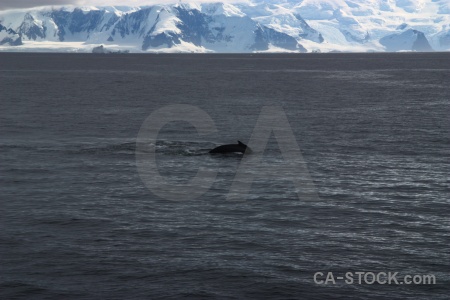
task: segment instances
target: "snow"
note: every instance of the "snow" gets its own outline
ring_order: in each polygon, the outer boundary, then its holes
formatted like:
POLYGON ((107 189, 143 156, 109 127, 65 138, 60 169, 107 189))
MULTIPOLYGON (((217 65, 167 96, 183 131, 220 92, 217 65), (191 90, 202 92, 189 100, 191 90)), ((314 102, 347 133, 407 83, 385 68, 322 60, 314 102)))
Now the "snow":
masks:
POLYGON ((246 15, 241 11, 237 7, 227 3, 203 3, 202 2, 200 11, 204 13, 212 16, 223 15, 227 17, 231 17, 235 16, 239 17, 243 17, 246 15))
POLYGON ((200 47, 187 42, 181 41, 181 43, 170 48, 162 47, 153 48, 146 51, 148 53, 209 53, 214 51, 210 50, 209 50, 204 47, 200 47))
POLYGON ((92 47, 88 46, 81 42, 68 42, 64 43, 56 42, 47 42, 49 41, 42 42, 28 41, 24 41, 22 46, 16 47, 0 46, 0 51, 17 52, 26 52, 30 51, 37 52, 90 52, 92 47))
POLYGON ((10 36, 6 31, 0 31, 0 43, 3 39, 7 38, 11 37, 10 36))
POLYGON ((260 51, 255 51, 255 53, 297 53, 297 51, 287 50, 283 48, 277 47, 271 44, 269 44, 269 46, 268 50, 262 50, 264 51, 258 50, 260 51))
POLYGON ((113 13, 119 15, 121 15, 125 13, 130 13, 139 10, 139 8, 138 7, 122 6, 106 6, 104 7, 100 7, 103 9, 107 12, 113 13))
POLYGON ((11 28, 14 30, 20 27, 24 19, 25 14, 28 12, 24 11, 21 11, 13 10, 5 13, 0 11, 0 24, 1 24, 7 28, 11 28))
MULTIPOLYGON (((350 46, 356 49, 363 47, 367 51, 383 51, 384 49, 378 42, 381 38, 393 34, 399 34, 404 31, 411 28, 424 32, 432 47, 436 50, 446 50, 441 48, 438 41, 445 25, 450 23, 450 15, 440 15, 439 11, 445 11, 450 5, 450 1, 445 0, 333 0, 304 0, 298 4, 293 1, 289 7, 298 12, 305 18, 309 25, 320 32, 326 41, 323 46, 315 45, 315 47, 327 50, 329 44, 337 50, 350 46), (362 38, 368 32, 371 41, 356 46, 350 41, 343 39, 341 33, 345 30, 355 37, 362 38), (399 29, 399 25, 404 23, 409 24, 407 28, 399 29)), ((306 48, 309 43, 303 42, 306 48)))
POLYGON ((417 41, 420 40, 420 33, 413 29, 409 29, 406 31, 398 34, 394 34, 383 37, 380 41, 381 44, 385 46, 388 51, 403 51, 416 50, 414 46, 417 41))
MULTIPOLYGON (((223 3, 215 2, 207 3, 203 0, 199 2, 187 2, 153 6, 149 9, 145 7, 127 6, 107 6, 103 7, 89 6, 78 7, 86 14, 93 10, 103 10, 108 12, 92 33, 87 31, 72 33, 67 30, 64 42, 60 42, 58 34, 61 30, 50 16, 52 7, 41 7, 33 9, 0 11, 0 24, 17 32, 22 25, 23 30, 35 26, 46 29, 45 39, 30 40, 22 34, 24 44, 19 51, 39 51, 61 49, 61 51, 90 51, 93 45, 105 44, 109 47, 121 48, 141 52, 143 38, 148 34, 154 37, 163 33, 178 37, 179 43, 170 47, 162 45, 147 51, 218 52, 247 52, 255 41, 256 24, 262 25, 295 38, 298 42, 310 51, 355 51, 359 52, 374 51, 385 51, 386 47, 379 42, 384 38, 395 35, 397 42, 403 45, 400 50, 412 46, 416 37, 408 30, 417 30, 423 33, 433 48, 440 51, 449 49, 450 45, 442 44, 441 40, 450 35, 450 0, 275 0, 269 1, 253 0, 253 2, 223 3), (184 32, 179 28, 182 23, 175 8, 198 10, 209 17, 207 27, 215 37, 214 41, 202 39, 201 47, 183 39, 184 32), (124 26, 134 30, 122 36, 117 32, 113 35, 114 26, 105 27, 112 16, 117 16, 122 19, 144 9, 148 9, 149 13, 142 20, 128 18, 124 26), (27 12, 32 16, 34 20, 25 20, 27 12), (317 37, 319 33, 323 36, 324 42, 318 41, 317 37), (307 25, 297 17, 299 15, 306 21, 307 25), (317 35, 311 34, 312 29, 318 31, 317 35)), ((269 51, 288 51, 269 44, 269 51)), ((66 6, 58 8, 70 12, 74 10, 76 6, 66 6)), ((0 35, 0 41, 8 35, 3 31, 0 35)), ((12 47, 4 45, 0 48, 4 51, 12 47)), ((399 49, 398 45, 393 45, 388 49, 399 49)))
POLYGON ((177 18, 169 9, 165 7, 162 7, 156 11, 158 15, 155 23, 153 32, 150 35, 155 36, 162 33, 171 33, 180 34, 181 30, 176 26, 181 23, 180 19, 177 18))
POLYGON ((224 52, 228 53, 239 52, 248 52, 250 47, 254 44, 255 40, 254 39, 253 33, 256 29, 255 23, 250 18, 232 17, 227 17, 224 15, 218 15, 213 18, 213 22, 208 26, 211 28, 221 28, 225 29, 220 33, 229 38, 225 40, 216 41, 212 43, 202 39, 202 44, 203 46, 216 52, 224 52))
POLYGON ((324 20, 332 18, 335 10, 343 7, 347 7, 346 1, 340 0, 303 0, 299 5, 295 7, 296 12, 297 12, 304 18, 308 20, 324 20))

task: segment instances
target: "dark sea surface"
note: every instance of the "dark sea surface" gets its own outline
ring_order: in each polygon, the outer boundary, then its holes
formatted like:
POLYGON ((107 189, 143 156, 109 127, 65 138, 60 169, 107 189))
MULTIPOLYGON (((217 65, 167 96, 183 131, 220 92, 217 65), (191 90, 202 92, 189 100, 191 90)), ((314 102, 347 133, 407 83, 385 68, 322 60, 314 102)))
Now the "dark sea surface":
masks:
MULTIPOLYGON (((450 53, 359 54, 183 55, 2 54, 0 62, 0 299, 415 299, 449 299, 450 287, 450 53), (211 155, 207 151, 215 146, 242 141, 248 144, 262 107, 275 104, 283 108, 318 196, 313 201, 298 199, 294 184, 281 172, 275 170, 272 177, 256 177, 250 192, 237 201, 226 199, 242 158, 239 154, 211 155), (215 123, 217 133, 200 136, 191 123, 171 122, 162 128, 153 147, 161 176, 174 183, 188 183, 200 167, 219 172, 213 186, 200 198, 187 200, 189 191, 177 201, 170 201, 156 195, 145 186, 136 168, 136 138, 145 119, 158 109, 174 104, 189 104, 204 110, 215 123), (399 276, 434 274, 436 285, 357 284, 357 274, 353 285, 338 279, 335 284, 315 284, 313 274, 333 272, 335 277, 358 271, 365 272, 399 272, 399 276)), ((273 134, 262 156, 265 171, 285 160, 273 134)))

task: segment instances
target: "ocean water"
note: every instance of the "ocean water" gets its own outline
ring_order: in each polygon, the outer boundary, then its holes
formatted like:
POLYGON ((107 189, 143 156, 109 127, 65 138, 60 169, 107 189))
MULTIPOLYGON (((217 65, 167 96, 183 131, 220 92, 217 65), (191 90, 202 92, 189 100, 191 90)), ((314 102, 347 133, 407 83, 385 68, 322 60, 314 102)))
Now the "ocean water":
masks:
POLYGON ((0 63, 0 299, 376 299, 447 299, 450 292, 450 117, 450 53, 359 54, 183 55, 2 54, 0 63), (301 161, 317 196, 304 201, 297 196, 298 188, 285 174, 272 167, 286 162, 274 133, 261 156, 264 176, 256 177, 250 190, 236 202, 227 198, 243 159, 239 154, 209 155, 208 150, 221 144, 250 141, 262 109, 268 106, 281 106, 301 152, 301 161), (148 189, 138 171, 136 139, 145 120, 159 109, 176 104, 188 104, 206 112, 215 124, 217 132, 199 136, 193 124, 176 120, 163 126, 153 147, 160 175, 174 184, 190 182, 200 168, 217 171, 217 176, 209 190, 198 198, 190 199, 191 186, 175 201, 167 200, 148 189), (347 272, 399 272, 399 276, 433 274, 437 280, 435 285, 379 284, 355 283, 317 284, 313 279, 317 271, 342 276, 347 272))

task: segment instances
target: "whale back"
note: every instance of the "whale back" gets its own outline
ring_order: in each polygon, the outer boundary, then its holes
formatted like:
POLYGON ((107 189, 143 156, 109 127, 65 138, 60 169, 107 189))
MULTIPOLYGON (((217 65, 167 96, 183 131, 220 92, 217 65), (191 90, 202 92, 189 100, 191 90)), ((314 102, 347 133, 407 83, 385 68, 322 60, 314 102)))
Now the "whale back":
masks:
POLYGON ((238 145, 239 145, 244 148, 243 154, 244 153, 248 153, 246 154, 252 153, 252 151, 250 147, 249 147, 245 144, 238 140, 238 145))
POLYGON ((235 153, 233 152, 245 153, 247 149, 250 149, 245 144, 239 141, 238 140, 238 144, 230 144, 219 146, 209 151, 209 153, 235 153))

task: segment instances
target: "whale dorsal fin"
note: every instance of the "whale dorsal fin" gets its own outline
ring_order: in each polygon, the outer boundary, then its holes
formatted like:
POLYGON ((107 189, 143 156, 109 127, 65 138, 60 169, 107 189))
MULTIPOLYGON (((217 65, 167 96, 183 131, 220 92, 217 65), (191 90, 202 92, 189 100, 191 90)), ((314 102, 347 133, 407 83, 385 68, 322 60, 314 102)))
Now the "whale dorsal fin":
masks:
POLYGON ((242 146, 247 146, 245 144, 238 140, 238 144, 242 146))

